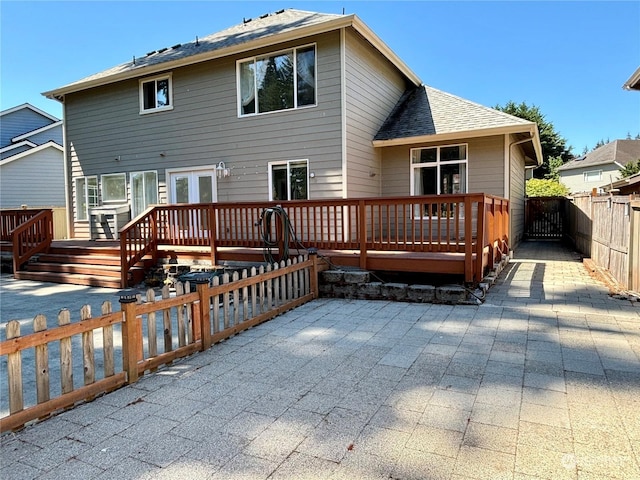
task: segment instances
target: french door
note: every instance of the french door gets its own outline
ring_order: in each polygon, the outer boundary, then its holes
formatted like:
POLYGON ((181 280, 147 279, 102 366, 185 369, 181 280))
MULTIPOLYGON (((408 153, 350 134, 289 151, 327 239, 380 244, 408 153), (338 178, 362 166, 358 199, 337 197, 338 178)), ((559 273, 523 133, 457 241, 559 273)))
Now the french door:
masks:
MULTIPOLYGON (((196 170, 172 171, 168 172, 170 187, 170 202, 175 204, 213 203, 217 201, 215 169, 196 170)), ((203 215, 200 211, 189 209, 181 212, 172 220, 174 233, 181 238, 208 238, 208 224, 206 214, 203 215)))

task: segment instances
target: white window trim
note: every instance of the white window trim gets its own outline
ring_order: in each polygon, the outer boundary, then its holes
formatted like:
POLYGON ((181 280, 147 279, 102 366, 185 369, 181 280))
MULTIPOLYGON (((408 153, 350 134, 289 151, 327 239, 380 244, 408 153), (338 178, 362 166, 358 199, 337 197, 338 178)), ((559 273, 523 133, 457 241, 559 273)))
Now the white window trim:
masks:
POLYGON ((163 74, 151 77, 147 77, 139 80, 139 114, 143 115, 165 111, 173 110, 173 88, 172 73, 163 74), (153 81, 163 80, 164 79, 168 79, 169 86, 168 91, 169 101, 169 105, 162 107, 158 107, 151 109, 144 109, 144 101, 143 84, 153 81))
MULTIPOLYGON (((465 183, 466 191, 463 195, 467 193, 469 189, 468 177, 469 173, 469 148, 467 143, 461 143, 459 144, 451 144, 427 146, 414 148, 410 149, 409 161, 410 165, 410 195, 415 197, 415 170, 423 166, 434 167, 436 168, 436 184, 438 191, 440 188, 440 183, 441 179, 440 170, 440 166, 442 165, 465 164, 465 183), (448 147, 458 147, 461 146, 465 146, 466 158, 463 160, 441 161, 440 158, 440 149, 448 147), (436 148, 437 152, 436 162, 422 163, 412 163, 413 152, 417 150, 429 149, 436 148)), ((438 216, 424 215, 417 214, 413 216, 415 220, 424 219, 438 219, 438 216)), ((460 214, 459 218, 464 218, 464 210, 460 214)), ((436 195, 441 195, 441 193, 437 193, 436 195)))
MULTIPOLYGON (((91 175, 87 176, 76 177, 74 180, 75 200, 74 205, 74 220, 77 222, 89 222, 90 218, 89 211, 90 209, 96 207, 89 204, 88 187, 88 179, 96 179, 96 188, 99 188, 98 177, 95 175, 91 175), (84 179, 85 181, 84 191, 81 193, 84 198, 86 203, 85 218, 81 219, 78 215, 80 206, 78 201, 80 193, 78 190, 78 181, 84 179)), ((97 197, 99 196, 99 192, 97 192, 97 197)))
MULTIPOLYGON (((148 173, 153 173, 155 176, 156 190, 156 195, 159 203, 160 198, 159 191, 158 174, 158 170, 150 170, 146 171, 141 171, 131 172, 129 175, 129 190, 131 193, 131 211, 133 212, 138 207, 135 204, 135 200, 133 188, 134 175, 142 175, 143 188, 143 192, 146 192, 145 183, 145 175, 148 173)), ((148 208, 148 204, 146 208, 148 208)))
POLYGON ((583 180, 585 183, 596 182, 600 182, 602 181, 602 177, 603 171, 601 170, 591 170, 589 171, 585 171, 583 174, 583 180), (591 180, 587 179, 589 174, 598 174, 598 179, 591 180))
MULTIPOLYGON (((316 43, 311 43, 282 50, 271 52, 265 54, 241 59, 236 61, 236 81, 237 103, 237 113, 239 118, 251 117, 298 110, 317 107, 318 101, 318 92, 317 63, 318 51, 316 43), (242 112, 241 87, 241 82, 240 78, 241 72, 241 64, 263 58, 277 55, 288 52, 294 52, 294 71, 297 71, 297 50, 314 46, 314 70, 315 74, 314 78, 315 82, 314 91, 314 103, 310 105, 297 106, 297 73, 294 77, 294 107, 290 109, 275 110, 268 112, 259 112, 244 114, 242 112)), ((256 111, 257 109, 257 91, 256 76, 254 72, 254 90, 256 93, 256 111)))
POLYGON ((128 199, 127 198, 127 177, 125 172, 120 173, 104 174, 100 176, 100 198, 104 204, 109 204, 126 203, 128 199), (108 200, 104 198, 104 194, 105 190, 104 185, 105 177, 120 177, 124 178, 124 196, 120 198, 108 200))
MULTIPOLYGON (((307 186, 307 197, 306 201, 310 199, 309 182, 309 159, 296 159, 292 160, 278 161, 268 162, 268 189, 269 201, 274 201, 273 196, 273 191, 272 187, 273 183, 273 171, 272 166, 287 165, 287 197, 289 196, 291 191, 290 180, 290 164, 293 163, 305 162, 307 167, 307 174, 306 178, 307 186)), ((291 201, 287 198, 287 200, 280 200, 283 201, 291 201)))

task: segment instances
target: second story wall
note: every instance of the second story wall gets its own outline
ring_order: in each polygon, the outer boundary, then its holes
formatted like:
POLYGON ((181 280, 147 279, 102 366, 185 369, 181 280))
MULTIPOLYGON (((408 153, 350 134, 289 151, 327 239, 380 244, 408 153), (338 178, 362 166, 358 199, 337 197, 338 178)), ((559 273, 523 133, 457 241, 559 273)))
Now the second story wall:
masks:
MULTIPOLYGON (((28 108, 22 108, 18 110, 4 115, 0 120, 0 147, 4 147, 11 144, 11 139, 15 137, 53 123, 53 121, 28 108)), ((59 143, 62 144, 61 140, 59 143)))
POLYGON ((372 146, 372 140, 388 116, 407 87, 405 80, 394 66, 357 33, 347 29, 345 33, 345 101, 346 129, 346 152, 348 167, 346 179, 346 193, 349 198, 381 195, 381 174, 380 153, 372 146))
MULTIPOLYGON (((65 101, 65 114, 68 156, 73 177, 111 173, 157 171, 161 204, 168 201, 166 169, 186 169, 209 166, 214 167, 222 160, 231 171, 231 176, 218 181, 217 201, 264 201, 269 199, 268 162, 305 159, 315 176, 309 183, 309 198, 341 197, 341 140, 340 37, 338 31, 233 57, 210 61, 170 71, 173 90, 173 109, 140 115, 139 102, 139 80, 135 79, 67 95, 65 101), (307 44, 315 44, 317 48, 317 106, 243 117, 238 116, 236 61, 249 57, 307 44)), ((75 234, 81 236, 87 224, 76 223, 75 234)), ((72 205, 75 199, 72 182, 72 205)))

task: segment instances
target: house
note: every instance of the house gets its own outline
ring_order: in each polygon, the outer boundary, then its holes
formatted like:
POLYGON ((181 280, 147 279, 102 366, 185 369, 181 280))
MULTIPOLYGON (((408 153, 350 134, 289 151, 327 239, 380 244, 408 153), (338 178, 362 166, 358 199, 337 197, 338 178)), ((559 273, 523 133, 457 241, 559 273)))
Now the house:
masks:
POLYGON ((66 238, 66 212, 63 138, 63 121, 27 103, 26 103, 0 112, 0 208, 5 209, 54 207, 54 238, 66 238))
POLYGON ((582 156, 568 162, 559 168, 560 180, 572 193, 585 192, 591 192, 594 188, 600 189, 606 184, 610 184, 620 178, 619 172, 622 167, 628 163, 640 159, 640 140, 616 140, 606 144, 582 156))
POLYGON ((537 125, 424 85, 414 72, 356 15, 332 15, 288 9, 249 20, 209 36, 158 50, 43 94, 63 102, 71 234, 78 239, 112 234, 127 219, 137 216, 151 204, 350 198, 481 192, 511 199, 511 246, 521 241, 523 228, 525 168, 534 168, 543 162, 537 125), (105 219, 110 222, 108 232, 99 230, 105 219))

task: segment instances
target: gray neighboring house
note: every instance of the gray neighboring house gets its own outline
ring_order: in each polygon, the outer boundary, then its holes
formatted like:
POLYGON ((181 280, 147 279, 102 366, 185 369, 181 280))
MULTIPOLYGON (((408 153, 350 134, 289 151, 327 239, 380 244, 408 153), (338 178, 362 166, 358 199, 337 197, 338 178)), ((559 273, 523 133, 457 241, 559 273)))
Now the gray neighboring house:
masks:
POLYGON ((511 246, 518 244, 524 227, 524 192, 525 170, 542 164, 538 125, 425 86, 404 62, 355 15, 338 15, 292 10, 283 10, 244 22, 207 37, 161 49, 44 94, 63 103, 71 235, 76 238, 94 237, 96 219, 107 212, 134 218, 151 204, 319 199, 481 192, 511 199, 511 246))
POLYGON ((19 208, 24 204, 30 208, 47 207, 65 207, 65 186, 62 120, 26 103, 0 112, 0 207, 5 208, 19 208))
POLYGON ((595 188, 600 190, 607 185, 620 179, 620 169, 629 162, 640 159, 640 140, 616 140, 600 147, 584 155, 566 163, 558 169, 560 176, 560 182, 569 188, 571 193, 590 192, 595 188))

